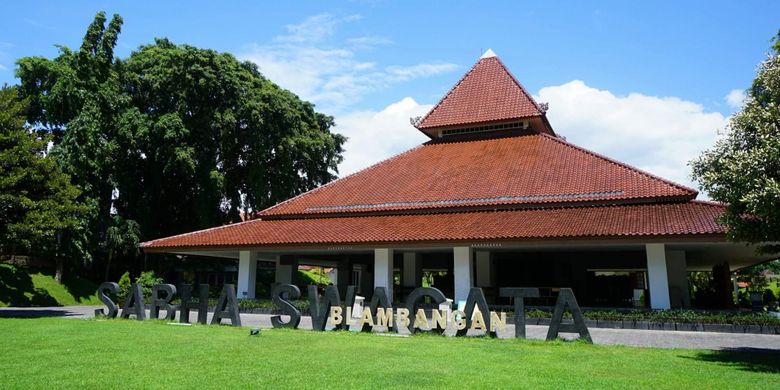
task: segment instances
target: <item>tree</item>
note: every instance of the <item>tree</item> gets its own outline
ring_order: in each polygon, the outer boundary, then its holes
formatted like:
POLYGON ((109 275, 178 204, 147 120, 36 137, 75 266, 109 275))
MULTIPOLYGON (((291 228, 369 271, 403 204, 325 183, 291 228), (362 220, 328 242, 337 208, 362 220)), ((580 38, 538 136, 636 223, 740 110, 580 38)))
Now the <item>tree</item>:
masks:
POLYGON ((776 275, 780 273, 780 259, 771 261, 744 268, 736 272, 736 276, 738 280, 748 282, 749 285, 747 290, 753 292, 762 292, 769 286, 769 280, 767 280, 766 273, 770 273, 776 275))
POLYGON ((773 41, 772 53, 759 67, 757 76, 747 91, 747 98, 742 110, 731 118, 724 138, 717 141, 714 147, 692 162, 693 177, 712 198, 727 204, 727 208, 720 221, 728 228, 728 235, 733 240, 758 244, 762 253, 780 253, 780 183, 780 31, 773 41))
POLYGON ((115 254, 118 253, 122 255, 137 255, 139 251, 138 246, 140 242, 140 229, 138 223, 132 220, 127 220, 117 215, 113 217, 111 224, 107 230, 104 245, 108 253, 104 280, 109 280, 111 263, 115 254))
POLYGON ((253 63, 237 61, 232 55, 183 45, 176 45, 165 39, 158 39, 154 44, 140 47, 124 63, 123 83, 131 98, 131 108, 120 119, 120 149, 128 153, 120 157, 117 208, 122 214, 140 222, 145 237, 165 236, 240 220, 240 214, 259 210, 332 180, 341 156, 344 137, 330 132, 334 119, 315 111, 313 106, 264 78, 253 63))
POLYGON ((30 57, 19 59, 16 74, 21 80, 20 91, 30 100, 31 106, 27 120, 36 126, 38 131, 52 134, 54 143, 52 154, 60 163, 81 191, 80 200, 89 206, 90 211, 84 222, 91 228, 84 233, 87 253, 93 253, 99 250, 111 218, 113 195, 116 188, 114 166, 117 153, 116 134, 116 119, 126 106, 127 98, 122 92, 119 80, 120 65, 112 53, 122 26, 122 18, 115 14, 107 27, 105 13, 99 12, 89 26, 79 50, 75 52, 60 45, 60 55, 52 60, 40 57, 30 57))
MULTIPOLYGON (((61 169, 55 160, 46 153, 50 137, 37 134, 27 127, 25 121, 27 102, 20 99, 16 88, 3 87, 0 91, 0 222, 0 252, 14 254, 20 251, 33 255, 54 254, 57 261, 57 280, 61 283, 65 257, 57 256, 62 235, 78 239, 85 228, 83 221, 87 211, 85 206, 77 201, 79 190, 70 183, 70 179, 61 169)), ((82 256, 77 242, 67 248, 77 248, 71 254, 82 256)))

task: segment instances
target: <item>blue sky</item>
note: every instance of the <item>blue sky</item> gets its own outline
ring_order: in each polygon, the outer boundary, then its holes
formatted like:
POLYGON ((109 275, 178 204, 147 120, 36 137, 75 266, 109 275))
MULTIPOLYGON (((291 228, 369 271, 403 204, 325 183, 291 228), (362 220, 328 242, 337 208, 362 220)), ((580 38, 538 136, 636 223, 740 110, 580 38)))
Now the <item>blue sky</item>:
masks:
POLYGON ((125 21, 117 53, 122 57, 156 37, 232 53, 241 59, 255 61, 269 78, 316 104, 323 111, 335 116, 340 130, 351 137, 342 171, 350 172, 425 140, 408 125, 408 117, 425 113, 488 48, 492 48, 531 93, 550 104, 550 121, 570 141, 689 185, 687 161, 713 142, 728 116, 739 106, 739 92, 748 86, 780 25, 780 1, 606 2, 421 2, 373 1, 288 3, 212 2, 25 2, 0 4, 5 19, 0 28, 0 83, 14 83, 13 69, 16 58, 33 55, 55 56, 57 44, 76 47, 97 10, 121 14, 125 21), (683 138, 671 143, 669 137, 683 138))

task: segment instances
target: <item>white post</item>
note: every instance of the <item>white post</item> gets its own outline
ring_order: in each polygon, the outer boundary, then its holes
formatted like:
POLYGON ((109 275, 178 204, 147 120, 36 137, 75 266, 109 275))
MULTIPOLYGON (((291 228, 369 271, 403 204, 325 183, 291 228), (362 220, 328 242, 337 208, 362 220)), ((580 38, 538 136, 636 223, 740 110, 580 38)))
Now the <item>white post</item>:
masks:
POLYGON ((665 245, 655 243, 653 244, 646 244, 647 268, 648 273, 650 302, 653 309, 670 309, 669 285, 666 260, 665 245))
POLYGON ((677 308, 681 307, 685 308, 690 307, 690 298, 688 282, 686 255, 684 251, 680 250, 666 251, 666 261, 668 278, 669 282, 670 298, 671 307, 677 308))
POLYGON ((393 250, 386 248, 378 248, 374 250, 374 287, 385 287, 386 290, 389 297, 393 298, 393 250))
POLYGON ((405 287, 418 287, 421 282, 421 276, 418 272, 418 255, 414 252, 403 252, 403 272, 402 285, 405 287))
POLYGON ((237 298, 255 298, 255 290, 257 266, 257 261, 255 257, 255 253, 250 251, 239 251, 239 258, 237 294, 237 298))
POLYGON ((472 252, 470 247, 453 247, 454 261, 454 265, 453 269, 454 273, 454 300, 456 304, 460 301, 465 301, 471 288, 473 285, 472 266, 473 262, 472 252))
POLYGON ((491 256, 490 252, 486 251, 477 251, 475 255, 476 271, 476 285, 479 287, 493 287, 492 278, 492 267, 491 256))

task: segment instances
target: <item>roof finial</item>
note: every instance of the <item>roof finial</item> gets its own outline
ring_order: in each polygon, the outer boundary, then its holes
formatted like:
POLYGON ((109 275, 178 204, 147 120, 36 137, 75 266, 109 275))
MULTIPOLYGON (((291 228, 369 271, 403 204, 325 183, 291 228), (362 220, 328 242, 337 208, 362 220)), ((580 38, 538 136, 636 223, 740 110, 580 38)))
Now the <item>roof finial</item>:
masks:
POLYGON ((484 52, 480 58, 481 59, 496 57, 496 54, 491 50, 493 49, 488 49, 488 50, 484 52))

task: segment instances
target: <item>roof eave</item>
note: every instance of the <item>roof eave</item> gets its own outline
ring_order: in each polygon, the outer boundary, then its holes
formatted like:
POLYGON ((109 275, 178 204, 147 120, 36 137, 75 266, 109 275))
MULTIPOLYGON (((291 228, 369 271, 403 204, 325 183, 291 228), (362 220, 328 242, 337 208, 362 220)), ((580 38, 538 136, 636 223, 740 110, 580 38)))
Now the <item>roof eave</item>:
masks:
POLYGON ((290 251, 301 250, 319 250, 335 252, 349 250, 370 250, 379 246, 391 248, 426 247, 446 247, 461 246, 465 244, 471 245, 500 244, 504 247, 525 246, 535 246, 552 243, 561 245, 592 244, 598 245, 643 244, 650 242, 678 243, 695 242, 729 242, 725 233, 715 233, 662 234, 633 234, 593 236, 555 236, 543 237, 491 238, 456 240, 426 240, 345 242, 275 243, 271 244, 253 243, 221 245, 158 246, 140 248, 146 253, 204 252, 213 251, 238 250, 290 251))

